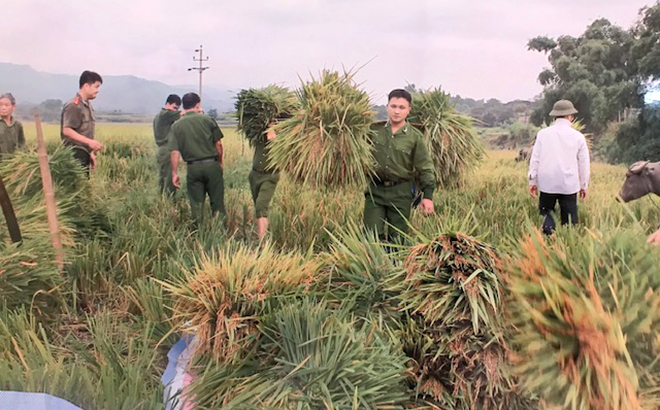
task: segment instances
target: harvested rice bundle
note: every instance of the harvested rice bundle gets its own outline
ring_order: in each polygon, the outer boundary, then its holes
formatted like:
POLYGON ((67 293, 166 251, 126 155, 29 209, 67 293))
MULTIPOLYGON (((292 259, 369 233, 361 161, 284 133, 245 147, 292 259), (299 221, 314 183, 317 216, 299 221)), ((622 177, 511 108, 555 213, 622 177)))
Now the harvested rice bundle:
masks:
POLYGON ((160 282, 166 287, 176 300, 174 307, 174 317, 188 330, 193 332, 199 340, 197 355, 208 353, 216 362, 229 363, 244 358, 259 337, 258 324, 267 304, 277 303, 278 298, 305 293, 314 280, 314 274, 318 269, 318 263, 296 254, 279 254, 269 245, 257 251, 241 247, 237 249, 227 249, 216 257, 205 256, 195 272, 187 272, 183 278, 174 283, 160 282))
POLYGON ((644 243, 644 236, 634 231, 619 231, 601 236, 570 234, 548 245, 540 235, 522 240, 519 255, 508 260, 510 300, 508 304, 512 334, 511 341, 515 370, 526 387, 541 398, 547 405, 580 410, 597 409, 607 410, 656 409, 660 401, 660 365, 657 360, 660 355, 660 281, 657 276, 660 256, 644 243))
POLYGON ((395 271, 396 267, 391 256, 385 248, 372 233, 364 233, 361 227, 351 223, 345 229, 339 228, 333 233, 329 233, 331 240, 330 250, 322 254, 321 258, 324 265, 322 272, 323 276, 317 283, 318 292, 327 300, 339 304, 343 303, 352 305, 351 309, 359 318, 370 319, 376 319, 380 322, 389 325, 398 319, 399 315, 394 292, 387 289, 387 281, 395 271), (388 322, 381 322, 384 318, 388 322))
POLYGON ((461 233, 449 233, 411 247, 398 274, 392 277, 390 289, 398 293, 399 307, 409 316, 403 323, 401 334, 404 350, 411 359, 412 369, 411 378, 417 393, 434 405, 454 409, 524 409, 528 401, 515 392, 515 384, 506 373, 505 348, 501 335, 501 294, 499 278, 500 261, 490 246, 461 233))
POLYGON ((304 410, 327 409, 402 409, 409 400, 408 390, 404 384, 405 358, 398 347, 390 345, 376 329, 366 325, 357 329, 351 318, 351 310, 343 309, 339 310, 329 309, 328 304, 305 298, 302 302, 286 305, 266 317, 262 326, 263 338, 260 347, 250 359, 238 365, 220 366, 211 366, 193 383, 191 391, 200 408, 265 409, 297 409, 304 410))
POLYGON ((294 94, 286 88, 276 85, 270 85, 260 89, 244 89, 239 92, 236 98, 235 107, 238 118, 238 129, 247 138, 252 146, 260 139, 264 138, 267 130, 272 122, 276 120, 290 117, 298 108, 298 102, 294 94))
POLYGON ((309 184, 313 187, 325 187, 332 189, 365 184, 374 171, 374 160, 370 143, 371 129, 374 117, 368 95, 356 86, 351 73, 341 74, 325 70, 319 78, 303 84, 301 89, 298 93, 301 109, 289 119, 278 124, 275 128, 278 137, 272 142, 270 150, 271 163, 277 168, 289 174, 295 181, 309 184))
POLYGON ((33 242, 28 240, 20 244, 0 245, 0 307, 5 307, 9 309, 15 309, 20 307, 34 309, 35 313, 41 317, 52 314, 57 310, 62 301, 57 289, 65 282, 57 267, 51 247, 45 245, 41 242, 33 242))
POLYGON ((402 308, 412 314, 419 314, 429 325, 450 326, 466 321, 476 335, 484 329, 496 327, 498 314, 500 307, 500 284, 497 275, 501 263, 490 246, 464 234, 458 233, 449 233, 412 247, 404 262, 404 269, 394 281, 393 290, 398 292, 402 308))
POLYGON ((433 90, 413 94, 410 122, 417 127, 421 129, 428 144, 429 151, 434 162, 438 184, 439 186, 450 187, 462 184, 468 173, 476 167, 483 157, 485 152, 474 125, 474 121, 471 117, 457 112, 450 102, 450 96, 438 88, 433 90))

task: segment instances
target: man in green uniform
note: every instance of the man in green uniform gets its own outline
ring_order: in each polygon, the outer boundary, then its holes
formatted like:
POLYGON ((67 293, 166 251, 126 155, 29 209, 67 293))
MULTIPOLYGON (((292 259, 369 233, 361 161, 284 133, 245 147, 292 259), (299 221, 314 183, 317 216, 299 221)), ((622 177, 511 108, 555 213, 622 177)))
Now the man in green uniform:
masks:
POLYGON ((95 99, 102 83, 102 79, 100 75, 94 72, 88 71, 84 71, 81 75, 79 81, 79 91, 74 98, 67 102, 63 108, 61 120, 61 135, 64 145, 71 147, 74 151, 74 157, 79 160, 89 175, 89 167, 94 168, 96 165, 96 160, 95 153, 103 148, 102 144, 95 140, 95 124, 94 111, 90 101, 95 99))
POLYGON ((178 175, 178 164, 181 157, 187 164, 187 187, 193 220, 198 227, 201 221, 206 194, 210 197, 211 210, 214 215, 219 212, 225 216, 224 195, 223 164, 223 149, 221 141, 223 135, 217 123, 210 117, 201 113, 200 97, 194 93, 188 93, 182 97, 183 111, 182 118, 173 124, 168 139, 168 146, 171 152, 172 182, 177 189, 180 187, 180 179, 178 175))
POLYGON ((168 143, 167 138, 173 123, 180 118, 179 108, 181 104, 181 99, 177 94, 172 94, 167 97, 165 105, 155 117, 153 122, 153 126, 155 141, 158 148, 157 159, 159 170, 159 186, 161 194, 166 193, 171 196, 175 191, 175 187, 172 185, 170 152, 168 148, 168 143))
POLYGON ((267 131, 265 138, 261 137, 255 139, 255 150, 253 160, 253 168, 249 175, 249 181, 253 200, 255 208, 255 214, 259 240, 261 241, 265 235, 267 231, 269 223, 268 216, 268 209, 273 196, 274 196, 276 186, 279 180, 279 172, 270 168, 268 164, 268 159, 269 145, 276 135, 272 128, 267 131))
POLYGON ((13 115, 16 105, 16 101, 11 93, 6 93, 1 95, 0 96, 0 160, 4 154, 5 155, 10 154, 17 150, 21 150, 25 148, 25 137, 22 123, 16 119, 13 115))
POLYGON ((364 227, 374 230, 383 240, 400 240, 400 232, 407 232, 413 197, 413 181, 417 176, 423 197, 419 208, 428 215, 434 212, 432 198, 436 183, 434 168, 425 142, 421 133, 405 121, 410 112, 411 94, 404 90, 396 89, 389 94, 387 107, 388 121, 374 126, 375 135, 373 141, 376 164, 376 176, 365 193, 364 227), (388 229, 389 235, 385 235, 385 223, 390 225, 388 229))

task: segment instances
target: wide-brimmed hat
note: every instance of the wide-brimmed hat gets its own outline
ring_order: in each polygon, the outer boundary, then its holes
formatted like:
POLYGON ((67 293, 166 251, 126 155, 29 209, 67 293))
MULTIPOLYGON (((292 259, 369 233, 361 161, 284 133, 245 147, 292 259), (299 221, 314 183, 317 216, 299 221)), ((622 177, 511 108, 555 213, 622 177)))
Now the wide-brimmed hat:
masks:
POLYGON ((559 100, 554 104, 553 109, 549 114, 550 116, 555 117, 561 117, 571 115, 578 113, 574 106, 572 102, 568 100, 559 100))

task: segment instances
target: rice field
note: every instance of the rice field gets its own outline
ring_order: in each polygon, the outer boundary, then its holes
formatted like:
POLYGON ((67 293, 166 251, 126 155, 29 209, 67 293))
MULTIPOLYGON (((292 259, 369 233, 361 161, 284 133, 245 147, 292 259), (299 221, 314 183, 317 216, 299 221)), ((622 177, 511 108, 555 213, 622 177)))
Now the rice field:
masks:
MULTIPOLYGON (((594 163, 589 199, 579 206, 579 227, 559 230, 552 240, 539 239, 534 228, 540 224, 536 202, 527 193, 526 165, 514 162, 515 151, 488 151, 481 165, 457 188, 439 189, 435 195, 435 216, 412 215, 412 248, 386 248, 360 233, 363 192, 316 190, 283 177, 271 207, 271 225, 266 244, 258 244, 248 183, 252 151, 247 141, 230 128, 224 131, 226 227, 209 216, 198 231, 192 231, 185 187, 171 200, 157 195, 155 148, 150 124, 97 124, 97 139, 107 145, 88 183, 70 170, 70 158, 59 150, 59 125, 47 124, 44 130, 50 151, 65 245, 66 267, 60 275, 52 262, 41 195, 32 168, 0 167, 14 203, 26 241, 21 248, 10 244, 5 224, 0 225, 0 390, 43 391, 70 401, 84 409, 163 409, 163 387, 159 381, 167 362, 167 351, 186 330, 205 335, 195 363, 196 381, 190 386, 198 408, 360 409, 365 408, 500 409, 657 409, 660 314, 656 274, 660 250, 646 246, 645 237, 660 226, 660 202, 647 197, 627 205, 614 200, 625 177, 625 167, 594 163), (432 259, 460 239, 461 256, 488 249, 485 269, 471 279, 490 296, 478 297, 468 291, 468 278, 449 275, 443 288, 431 289, 418 283, 440 280, 433 272, 467 266, 459 257, 440 263, 432 259), (578 329, 550 343, 538 317, 549 317, 558 314, 554 329, 578 329), (575 363, 555 359, 557 345, 574 348, 575 363), (549 308, 555 295, 550 289, 579 302, 549 308), (589 311, 581 322, 556 313, 570 305, 573 313, 589 311), (584 346, 585 336, 603 333, 602 346, 584 346), (434 262, 412 263, 409 255, 420 255, 434 262), (459 289, 466 294, 451 300, 442 296, 459 289), (643 311, 644 327, 630 316, 643 311), (537 301, 543 282, 548 301, 537 301), (635 299, 648 303, 636 309, 635 299), (409 280, 418 273, 424 280, 409 280)), ((25 123, 28 145, 34 149, 34 125, 25 123)), ((37 156, 28 152, 23 161, 37 156)))

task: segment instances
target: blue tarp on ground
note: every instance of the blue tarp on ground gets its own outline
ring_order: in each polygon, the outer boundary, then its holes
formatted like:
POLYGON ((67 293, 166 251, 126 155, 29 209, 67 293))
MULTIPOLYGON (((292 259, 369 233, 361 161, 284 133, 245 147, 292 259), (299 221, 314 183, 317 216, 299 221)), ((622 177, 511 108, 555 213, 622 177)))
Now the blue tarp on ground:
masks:
POLYGON ((43 393, 20 392, 10 391, 0 391, 0 409, 21 410, 83 410, 78 407, 62 399, 43 393))

